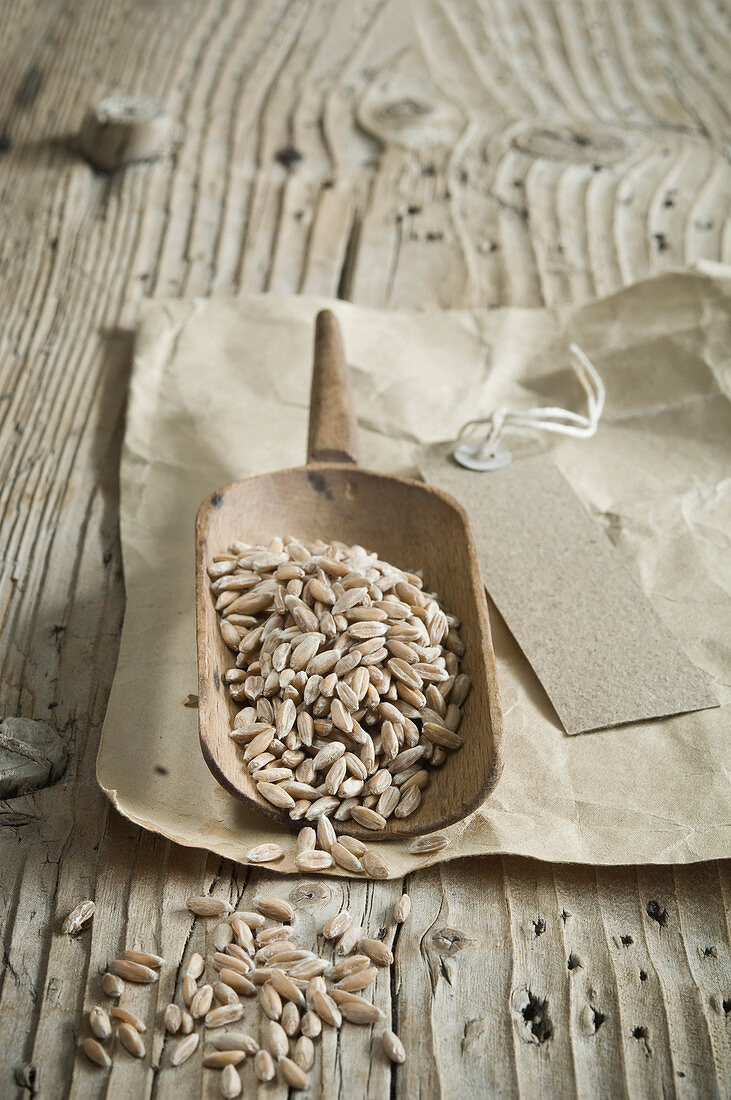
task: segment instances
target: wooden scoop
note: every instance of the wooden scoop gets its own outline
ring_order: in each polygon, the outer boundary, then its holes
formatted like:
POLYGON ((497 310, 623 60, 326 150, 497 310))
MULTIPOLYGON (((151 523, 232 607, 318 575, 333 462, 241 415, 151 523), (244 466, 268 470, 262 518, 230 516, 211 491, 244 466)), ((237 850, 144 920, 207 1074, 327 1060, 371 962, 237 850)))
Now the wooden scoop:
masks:
POLYGON ((223 681, 224 672, 233 666, 232 654, 222 640, 207 573, 212 558, 236 540, 266 544, 274 535, 291 534, 306 542, 318 538, 362 545, 383 559, 409 571, 422 570, 427 589, 438 593, 448 609, 462 620, 461 636, 467 648, 461 667, 471 677, 473 688, 464 707, 460 731, 465 744, 433 772, 419 808, 406 819, 389 818, 386 829, 376 833, 347 822, 333 822, 337 830, 373 841, 418 835, 439 829, 468 815, 492 792, 501 774, 501 716, 487 606, 474 540, 466 513, 453 498, 422 483, 359 469, 357 434, 341 334, 335 315, 326 310, 317 316, 307 466, 254 477, 218 490, 202 503, 197 518, 197 630, 200 740, 204 758, 219 783, 262 815, 293 827, 288 815, 261 798, 242 760, 242 750, 229 737, 238 708, 223 681))

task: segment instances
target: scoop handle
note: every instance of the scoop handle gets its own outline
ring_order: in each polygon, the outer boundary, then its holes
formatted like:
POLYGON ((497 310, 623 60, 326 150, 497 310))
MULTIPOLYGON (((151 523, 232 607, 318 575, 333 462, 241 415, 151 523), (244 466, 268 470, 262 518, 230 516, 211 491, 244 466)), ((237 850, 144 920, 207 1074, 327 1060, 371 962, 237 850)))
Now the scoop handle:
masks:
POLYGON ((311 388, 307 463, 329 462, 359 463, 359 448, 356 421, 341 329, 336 317, 329 309, 318 312, 315 329, 314 360, 311 388))

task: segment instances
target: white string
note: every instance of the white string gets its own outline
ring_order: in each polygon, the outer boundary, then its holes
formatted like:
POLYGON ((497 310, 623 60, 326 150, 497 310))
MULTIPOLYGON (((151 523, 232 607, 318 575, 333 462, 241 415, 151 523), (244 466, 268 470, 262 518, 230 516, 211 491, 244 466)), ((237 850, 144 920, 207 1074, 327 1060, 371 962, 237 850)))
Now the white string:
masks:
POLYGON ((590 438, 595 434, 604 408, 606 393, 602 380, 593 364, 579 346, 572 343, 569 348, 571 364, 586 394, 587 400, 587 415, 556 407, 535 407, 520 411, 512 411, 504 407, 497 408, 487 417, 468 421, 462 428, 459 434, 460 439, 472 428, 483 425, 489 425, 488 434, 474 454, 475 459, 486 459, 492 454, 505 427, 527 428, 551 432, 579 438, 590 438))

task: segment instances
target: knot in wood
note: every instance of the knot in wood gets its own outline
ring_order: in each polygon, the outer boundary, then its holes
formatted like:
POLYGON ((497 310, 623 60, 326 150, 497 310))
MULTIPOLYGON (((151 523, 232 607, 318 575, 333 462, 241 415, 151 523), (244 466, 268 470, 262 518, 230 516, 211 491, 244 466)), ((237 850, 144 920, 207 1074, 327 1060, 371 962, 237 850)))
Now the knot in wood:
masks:
POLYGON ((110 172, 137 162, 154 160, 169 153, 176 141, 177 127, 167 113, 163 101, 151 96, 113 95, 100 101, 87 112, 79 136, 80 149, 86 159, 99 171, 110 172))
POLYGON ((407 96, 382 105, 378 110, 377 114, 385 121, 405 123, 414 118, 423 116, 431 113, 433 109, 429 104, 407 96))
POLYGON ((458 930, 449 927, 445 927, 436 931, 432 935, 432 941, 437 951, 444 956, 453 956, 466 946, 471 942, 465 935, 458 930))
POLYGON ((626 144, 618 135, 607 133, 593 127, 582 130, 565 127, 529 126, 514 136, 512 143, 514 147, 536 158, 577 163, 589 163, 605 164, 620 159, 627 151, 626 144))
POLYGON ((318 906, 330 900, 332 896, 332 890, 322 883, 303 883, 292 890, 289 896, 289 900, 295 908, 309 909, 316 905, 318 906))
POLYGON ((8 717, 0 725, 0 797, 6 800, 55 783, 64 772, 67 760, 67 750, 63 737, 46 723, 26 718, 8 717))
POLYGON ((548 1010, 548 998, 542 998, 526 987, 513 991, 511 998, 511 1007, 520 1026, 520 1035, 529 1042, 540 1045, 549 1040, 553 1032, 553 1026, 548 1010))

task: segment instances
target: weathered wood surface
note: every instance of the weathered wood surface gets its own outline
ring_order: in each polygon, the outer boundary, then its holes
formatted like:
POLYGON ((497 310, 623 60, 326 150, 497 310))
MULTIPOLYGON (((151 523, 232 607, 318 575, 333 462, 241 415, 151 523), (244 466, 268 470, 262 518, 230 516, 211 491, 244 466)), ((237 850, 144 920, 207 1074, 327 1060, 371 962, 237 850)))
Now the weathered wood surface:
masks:
MULTIPOLYGON (((151 1065, 120 1055, 108 1080, 74 1055, 82 1009, 98 997, 98 968, 124 945, 156 946, 172 963, 160 987, 134 995, 149 1020, 170 995, 178 961, 204 942, 205 929, 182 909, 185 895, 210 888, 236 899, 271 879, 170 845, 115 816, 95 786, 93 761, 116 656, 123 602, 117 530, 117 468, 132 327, 142 298, 270 290, 336 293, 367 305, 435 307, 577 301, 686 261, 729 259, 729 73, 731 14, 718 0, 522 0, 256 0, 161 0, 156 4, 6 0, 0 76, 0 347, 0 714, 48 718, 73 746, 68 771, 58 786, 1 806, 0 903, 3 931, 1 1096, 19 1095, 18 1070, 42 1097, 213 1095, 216 1085, 195 1060, 172 1072, 156 1039, 151 1065), (76 154, 72 140, 90 103, 114 90, 162 96, 184 128, 175 156, 109 177, 95 172, 76 154), (58 933, 64 914, 82 897, 94 897, 100 910, 92 932, 72 941, 58 933)), ((415 911, 398 936, 393 981, 379 977, 377 997, 405 1039, 411 1057, 394 1077, 382 1058, 368 1059, 368 1037, 352 1028, 325 1044, 316 1079, 326 1097, 579 1096, 725 1096, 729 1087, 728 874, 723 866, 628 870, 552 867, 515 859, 485 859, 441 866, 409 880, 415 911)), ((276 879, 273 890, 297 894, 303 915, 345 892, 358 919, 378 928, 402 885, 313 882, 276 879)))

